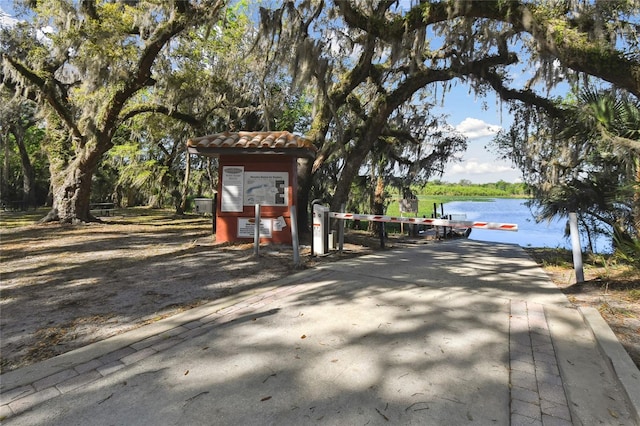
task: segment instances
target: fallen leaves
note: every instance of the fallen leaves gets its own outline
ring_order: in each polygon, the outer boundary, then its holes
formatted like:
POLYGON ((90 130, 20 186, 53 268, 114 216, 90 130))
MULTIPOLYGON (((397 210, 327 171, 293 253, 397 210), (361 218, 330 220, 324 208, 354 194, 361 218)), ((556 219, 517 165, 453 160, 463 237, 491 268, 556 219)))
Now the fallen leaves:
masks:
POLYGON ((408 410, 415 411, 421 411, 430 409, 430 408, 427 401, 419 401, 412 404, 405 408, 405 411, 410 411, 408 410))
POLYGON ((389 418, 385 415, 377 408, 375 408, 376 412, 386 421, 389 421, 389 418))
POLYGON ((272 377, 276 377, 277 375, 277 373, 274 373, 270 375, 265 378, 262 382, 263 383, 267 382, 268 379, 272 377))
POLYGON ((110 399, 113 395, 113 393, 110 394, 110 395, 103 399, 99 401, 98 402, 97 404, 99 405, 110 399))
POLYGON ((189 404, 195 400, 201 397, 210 393, 209 391, 204 391, 186 399, 185 402, 185 406, 189 404))

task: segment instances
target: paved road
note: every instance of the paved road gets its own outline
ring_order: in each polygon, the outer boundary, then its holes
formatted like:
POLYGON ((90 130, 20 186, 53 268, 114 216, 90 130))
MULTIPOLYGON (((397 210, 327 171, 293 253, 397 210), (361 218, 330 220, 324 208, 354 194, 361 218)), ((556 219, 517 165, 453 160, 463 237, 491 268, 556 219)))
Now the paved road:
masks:
POLYGON ((0 411, 6 425, 131 425, 296 425, 300 424, 361 425, 510 425, 637 425, 636 414, 627 394, 601 353, 580 312, 570 307, 567 300, 519 247, 493 245, 465 240, 395 249, 308 270, 250 292, 237 295, 0 377, 2 396, 0 411))

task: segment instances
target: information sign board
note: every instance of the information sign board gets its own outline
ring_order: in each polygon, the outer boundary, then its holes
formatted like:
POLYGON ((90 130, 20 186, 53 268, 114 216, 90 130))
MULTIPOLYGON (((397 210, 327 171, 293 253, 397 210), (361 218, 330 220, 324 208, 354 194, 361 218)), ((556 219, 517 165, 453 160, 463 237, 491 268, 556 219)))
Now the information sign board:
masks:
POLYGON ((244 174, 244 205, 253 205, 258 204, 268 206, 288 206, 288 194, 289 176, 287 172, 246 171, 244 174))
POLYGON ((222 172, 221 212, 243 212, 243 196, 244 174, 244 167, 240 166, 224 166, 222 172))

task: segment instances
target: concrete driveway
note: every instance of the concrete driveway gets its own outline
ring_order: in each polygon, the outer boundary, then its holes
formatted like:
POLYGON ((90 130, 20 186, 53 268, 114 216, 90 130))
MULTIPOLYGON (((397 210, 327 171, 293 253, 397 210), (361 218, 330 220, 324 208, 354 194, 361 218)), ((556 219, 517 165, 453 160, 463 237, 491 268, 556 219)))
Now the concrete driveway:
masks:
POLYGON ((2 412, 6 425, 62 424, 67 425, 288 425, 311 424, 348 425, 462 425, 506 425, 637 424, 633 404, 602 354, 582 316, 520 247, 463 240, 394 249, 309 270, 243 294, 194 309, 183 314, 38 364, 2 376, 2 412))

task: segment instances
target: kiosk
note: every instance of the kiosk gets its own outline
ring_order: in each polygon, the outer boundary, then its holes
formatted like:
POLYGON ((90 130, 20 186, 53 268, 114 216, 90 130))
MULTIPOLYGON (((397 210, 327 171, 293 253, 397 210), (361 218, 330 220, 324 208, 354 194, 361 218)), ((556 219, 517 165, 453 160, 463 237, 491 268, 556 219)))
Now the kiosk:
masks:
POLYGON ((219 158, 218 173, 218 187, 216 227, 216 242, 248 242, 253 240, 255 227, 255 206, 260 204, 260 241, 267 243, 292 244, 290 207, 296 205, 297 191, 297 157, 315 158, 316 148, 312 143, 302 137, 284 131, 282 132, 228 132, 192 138, 187 141, 188 153, 219 158))

